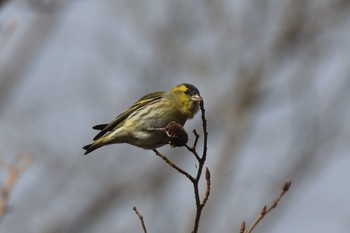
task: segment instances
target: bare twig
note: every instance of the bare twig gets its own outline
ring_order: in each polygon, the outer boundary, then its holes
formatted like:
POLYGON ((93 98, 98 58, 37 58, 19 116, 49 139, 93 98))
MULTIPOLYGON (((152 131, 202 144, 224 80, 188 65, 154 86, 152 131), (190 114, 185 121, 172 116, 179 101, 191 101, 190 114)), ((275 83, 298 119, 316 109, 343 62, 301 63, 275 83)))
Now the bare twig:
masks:
MULTIPOLYGON (((203 153, 202 156, 203 163, 205 162, 207 154, 207 148, 208 136, 207 125, 207 121, 205 115, 204 101, 202 101, 200 105, 202 122, 204 137, 203 153)), ((194 133, 196 134, 195 130, 194 133)))
POLYGON ((16 155, 15 155, 11 162, 7 164, 5 164, 7 170, 5 179, 4 184, 0 191, 0 221, 4 218, 6 211, 8 207, 8 202, 10 194, 10 193, 13 189, 19 178, 27 169, 31 163, 33 159, 29 156, 23 156, 19 154, 18 154, 16 155))
POLYGON ((147 231, 144 221, 143 217, 138 211, 135 205, 133 208, 133 209, 136 214, 140 220, 141 222, 144 233, 147 233, 147 231))
MULTIPOLYGON (((281 199, 289 189, 292 183, 293 182, 289 181, 285 183, 279 195, 275 200, 272 205, 268 208, 266 207, 268 206, 264 206, 260 212, 258 217, 256 218, 252 224, 247 230, 245 233, 251 233, 258 224, 270 211, 276 207, 281 199)), ((241 230, 242 230, 243 225, 242 223, 241 230)), ((245 224, 243 221, 244 225, 244 229, 245 228, 245 224)))
POLYGON ((194 155, 198 161, 199 162, 200 161, 200 157, 197 152, 195 148, 194 150, 194 147, 191 147, 186 144, 185 146, 190 152, 194 154, 194 155))
POLYGON ((169 159, 164 155, 157 150, 155 149, 153 149, 153 150, 157 156, 159 156, 161 158, 168 164, 175 169, 180 173, 184 175, 192 182, 194 181, 194 179, 190 174, 179 167, 175 164, 169 159))
POLYGON ((200 137, 196 130, 197 129, 193 129, 193 131, 192 131, 195 136, 195 140, 192 147, 191 147, 186 144, 185 146, 190 152, 194 154, 194 155, 198 161, 198 162, 200 161, 200 157, 197 152, 196 149, 199 137, 200 137))
MULTIPOLYGON (((199 222, 201 215, 201 213, 203 208, 206 203, 206 201, 201 204, 199 192, 199 181, 201 177, 204 164, 206 160, 207 152, 207 139, 208 135, 207 128, 207 122, 205 116, 204 102, 202 101, 200 105, 202 122, 203 132, 204 136, 203 143, 203 148, 202 157, 200 157, 199 162, 197 174, 194 182, 193 183, 194 188, 196 205, 196 210, 197 208, 194 226, 192 233, 196 233, 198 232, 199 222)), ((206 192, 209 197, 210 191, 210 175, 209 170, 207 170, 209 175, 207 182, 207 190, 206 192)), ((195 149, 196 143, 195 145, 194 143, 194 151, 195 149)), ((196 131, 194 131, 195 136, 196 135, 196 131)))

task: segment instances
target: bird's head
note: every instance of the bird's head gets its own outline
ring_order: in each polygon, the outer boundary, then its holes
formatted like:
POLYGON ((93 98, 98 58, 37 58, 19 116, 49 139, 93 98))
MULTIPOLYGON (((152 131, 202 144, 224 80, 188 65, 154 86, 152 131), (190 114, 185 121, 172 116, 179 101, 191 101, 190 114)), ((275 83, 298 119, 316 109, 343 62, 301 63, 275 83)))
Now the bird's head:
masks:
POLYGON ((193 85, 191 84, 184 83, 176 86, 171 90, 171 92, 175 97, 179 105, 181 112, 189 118, 193 118, 193 117, 198 111, 200 102, 204 100, 203 99, 200 94, 199 90, 193 85))

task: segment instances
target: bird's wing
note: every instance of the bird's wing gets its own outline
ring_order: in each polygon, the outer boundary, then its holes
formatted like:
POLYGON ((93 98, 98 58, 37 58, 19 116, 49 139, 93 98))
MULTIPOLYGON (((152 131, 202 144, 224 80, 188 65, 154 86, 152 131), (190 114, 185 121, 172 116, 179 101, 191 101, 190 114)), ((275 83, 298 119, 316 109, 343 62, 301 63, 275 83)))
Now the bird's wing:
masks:
POLYGON ((150 94, 146 95, 139 99, 136 103, 116 117, 113 121, 108 124, 102 124, 94 126, 93 129, 101 130, 94 138, 93 140, 96 140, 100 138, 105 135, 108 131, 110 131, 114 129, 130 115, 136 111, 137 110, 145 106, 160 100, 163 96, 164 96, 165 92, 155 92, 150 94))

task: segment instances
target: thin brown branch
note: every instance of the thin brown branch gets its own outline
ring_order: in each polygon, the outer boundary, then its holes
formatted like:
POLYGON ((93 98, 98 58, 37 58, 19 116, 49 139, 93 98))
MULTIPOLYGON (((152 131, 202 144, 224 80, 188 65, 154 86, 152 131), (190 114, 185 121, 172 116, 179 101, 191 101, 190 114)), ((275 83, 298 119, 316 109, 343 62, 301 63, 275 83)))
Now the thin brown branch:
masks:
POLYGON ((196 213, 195 220, 193 228, 192 233, 197 233, 199 226, 199 221, 201 216, 202 210, 207 202, 210 194, 211 183, 210 178, 210 172, 208 168, 206 170, 206 190, 202 203, 201 201, 199 189, 199 183, 202 173, 207 154, 207 139, 208 135, 207 128, 207 123, 205 115, 204 103, 205 102, 201 101, 200 105, 202 124, 204 137, 203 141, 203 151, 201 157, 197 151, 197 146, 199 135, 194 128, 193 132, 195 136, 195 140, 192 147, 185 144, 185 146, 190 152, 194 154, 198 162, 198 169, 195 178, 187 172, 180 168, 164 155, 157 150, 153 149, 156 155, 163 159, 169 165, 180 173, 184 175, 192 182, 194 190, 196 207, 196 213))
POLYGON ((200 105, 202 122, 204 136, 203 151, 202 157, 203 163, 203 165, 206 159, 207 153, 208 132, 207 129, 207 121, 205 115, 204 101, 202 101, 200 105))
POLYGON ((200 161, 200 157, 196 150, 197 145, 199 137, 200 137, 196 130, 197 129, 193 129, 193 131, 192 131, 195 136, 195 140, 192 146, 193 147, 191 147, 186 144, 185 146, 190 152, 194 154, 194 155, 198 161, 198 162, 200 161))
POLYGON ((194 179, 190 174, 179 167, 175 164, 169 159, 164 155, 157 150, 155 149, 153 149, 153 150, 157 156, 159 156, 161 158, 168 164, 180 173, 184 175, 192 182, 194 181, 194 179))
POLYGON ((203 166, 206 160, 207 150, 207 138, 208 134, 207 130, 205 114, 204 104, 203 101, 202 101, 200 106, 202 114, 201 114, 204 137, 204 141, 203 150, 202 156, 199 161, 199 165, 197 173, 196 180, 199 181, 202 173, 203 166))
MULTIPOLYGON (((252 224, 245 233, 251 233, 254 229, 259 223, 270 211, 276 207, 281 199, 289 189, 292 183, 293 182, 289 181, 285 183, 279 195, 268 209, 267 206, 264 206, 260 212, 258 217, 256 218, 252 224)), ((242 230, 242 227, 241 228, 242 230)))
POLYGON ((140 222, 141 222, 144 233, 147 233, 147 231, 144 221, 143 217, 138 211, 135 205, 133 208, 133 209, 136 214, 140 220, 140 222))
POLYGON ((11 163, 5 164, 7 170, 5 179, 4 184, 0 191, 0 222, 4 217, 8 207, 8 203, 10 194, 13 189, 19 178, 27 169, 31 163, 33 159, 29 156, 23 156, 19 154, 18 154, 12 159, 11 163))
MULTIPOLYGON (((202 210, 207 202, 205 201, 204 205, 201 204, 199 190, 199 183, 202 173, 202 169, 203 169, 207 154, 207 139, 208 135, 207 128, 207 123, 205 115, 204 102, 203 100, 200 104, 202 123, 204 137, 203 142, 203 148, 202 157, 200 157, 199 162, 197 174, 195 179, 193 183, 195 195, 196 207, 197 211, 196 212, 195 222, 194 224, 193 233, 197 233, 198 231, 199 225, 199 221, 201 216, 202 210)), ((208 196, 209 198, 210 188, 210 181, 209 183, 209 189, 208 196)), ((209 179, 210 177, 210 172, 209 174, 209 179)), ((194 133, 196 134, 195 130, 194 133)))
POLYGON ((200 197, 198 183, 199 183, 197 179, 193 182, 193 183, 195 195, 196 209, 196 215, 195 219, 194 228, 192 232, 192 233, 196 233, 198 232, 199 222, 201 214, 202 208, 205 207, 201 205, 200 201, 200 197))
POLYGON ((195 140, 192 147, 194 150, 196 149, 199 138, 200 137, 196 130, 197 129, 193 129, 193 131, 192 131, 195 136, 195 140))
POLYGON ((191 147, 186 144, 185 147, 192 153, 193 153, 197 160, 199 162, 201 158, 200 157, 197 152, 195 148, 194 150, 193 147, 191 147))

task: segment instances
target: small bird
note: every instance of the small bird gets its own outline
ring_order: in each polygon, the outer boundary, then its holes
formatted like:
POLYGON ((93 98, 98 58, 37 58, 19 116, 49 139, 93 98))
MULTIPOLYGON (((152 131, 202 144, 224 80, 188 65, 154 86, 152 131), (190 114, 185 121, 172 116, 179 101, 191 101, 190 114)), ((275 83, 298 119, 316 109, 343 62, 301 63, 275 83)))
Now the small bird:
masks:
POLYGON ((174 87, 168 92, 156 92, 145 95, 130 107, 118 116, 111 122, 107 124, 95 125, 92 129, 101 130, 94 138, 92 143, 83 147, 86 150, 85 155, 103 146, 112 144, 125 143, 146 149, 155 149, 169 143, 169 138, 165 132, 158 129, 167 127, 173 121, 183 126, 187 119, 192 119, 199 109, 200 103, 203 100, 198 89, 191 84, 183 83, 174 87))

